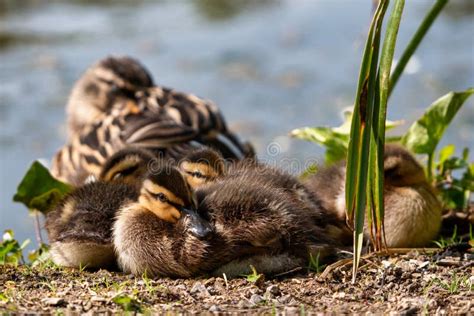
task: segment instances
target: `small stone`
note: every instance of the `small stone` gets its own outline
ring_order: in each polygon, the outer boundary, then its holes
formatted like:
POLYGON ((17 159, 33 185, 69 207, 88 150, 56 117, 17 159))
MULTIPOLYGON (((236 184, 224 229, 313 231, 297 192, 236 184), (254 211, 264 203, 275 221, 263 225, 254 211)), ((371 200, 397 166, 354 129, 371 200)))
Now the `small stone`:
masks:
POLYGON ((255 294, 253 294, 250 298, 250 302, 254 305, 256 305, 262 302, 264 299, 261 295, 255 294))
POLYGON ((387 260, 382 260, 382 264, 384 267, 386 269, 392 266, 392 262, 391 262, 387 260))
POLYGON ((208 310, 211 312, 219 312, 220 310, 220 308, 216 305, 212 305, 208 310))
POLYGON ((430 263, 429 261, 425 261, 418 264, 420 265, 418 267, 422 269, 428 266, 430 263))
POLYGON ((107 301, 107 299, 103 297, 99 296, 92 296, 91 298, 91 302, 103 302, 107 301))
POLYGON ((65 304, 65 300, 62 298, 57 298, 52 297, 54 298, 45 298, 41 300, 45 305, 52 306, 59 306, 65 304))
POLYGON ((198 280, 191 289, 190 293, 193 294, 197 293, 204 296, 209 296, 210 294, 206 287, 200 282, 198 280))
POLYGON ((281 304, 285 304, 289 302, 291 298, 291 295, 288 294, 288 295, 281 296, 278 300, 281 304))
POLYGON ((276 285, 271 285, 266 288, 265 295, 270 297, 277 296, 280 294, 280 290, 278 286, 276 285))
POLYGON ((246 301, 242 300, 240 300, 237 305, 237 308, 242 309, 246 308, 247 306, 248 308, 248 303, 246 301))

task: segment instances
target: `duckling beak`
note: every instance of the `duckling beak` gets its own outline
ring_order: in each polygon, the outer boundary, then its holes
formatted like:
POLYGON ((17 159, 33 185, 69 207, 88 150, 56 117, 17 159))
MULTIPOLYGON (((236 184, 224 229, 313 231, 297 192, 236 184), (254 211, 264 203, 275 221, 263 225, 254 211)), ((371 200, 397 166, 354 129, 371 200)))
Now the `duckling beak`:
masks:
POLYGON ((206 238, 213 230, 209 222, 204 219, 194 210, 181 207, 180 211, 184 214, 188 221, 188 228, 192 235, 201 239, 206 238))

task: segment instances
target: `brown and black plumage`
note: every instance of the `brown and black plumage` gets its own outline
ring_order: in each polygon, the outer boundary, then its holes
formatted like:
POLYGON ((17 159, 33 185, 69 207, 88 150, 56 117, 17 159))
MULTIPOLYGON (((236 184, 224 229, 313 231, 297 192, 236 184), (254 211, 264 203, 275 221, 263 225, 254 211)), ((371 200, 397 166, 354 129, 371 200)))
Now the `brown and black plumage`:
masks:
POLYGON ((89 175, 99 176, 102 164, 117 151, 129 145, 148 149, 163 158, 181 159, 191 149, 205 145, 213 147, 220 151, 225 158, 238 159, 253 155, 252 147, 239 141, 236 135, 229 131, 225 121, 217 106, 211 102, 193 95, 154 85, 148 71, 137 61, 128 57, 109 57, 93 65, 79 80, 73 90, 68 105, 69 141, 56 155, 53 160, 52 172, 56 177, 76 185, 82 184, 89 175))
POLYGON ((133 185, 140 185, 143 178, 147 173, 153 170, 155 163, 159 163, 159 160, 148 150, 135 147, 127 147, 112 155, 104 164, 99 175, 99 180, 107 182, 121 182, 133 185))
MULTIPOLYGON (((249 163, 244 166, 226 168, 222 174, 195 187, 196 201, 200 215, 209 221, 212 228, 203 238, 189 232, 186 227, 193 227, 180 220, 174 225, 164 222, 149 212, 143 212, 136 208, 125 208, 114 225, 114 241, 122 268, 127 271, 140 275, 145 272, 150 276, 162 275, 177 277, 187 277, 207 273, 225 273, 229 276, 235 276, 247 272, 250 263, 263 273, 275 273, 299 266, 305 266, 309 257, 319 255, 322 260, 334 254, 339 244, 336 236, 343 228, 339 227, 340 222, 330 213, 325 213, 317 201, 298 194, 298 187, 294 187, 297 180, 274 169, 268 169, 263 165, 249 163)), ((189 176, 201 178, 210 174, 220 173, 221 163, 213 164, 215 156, 212 151, 202 150, 198 152, 192 152, 184 162, 193 164, 190 172, 183 172, 189 176), (218 165, 217 170, 209 167, 218 165)))
POLYGON ((113 155, 105 164, 99 180, 79 187, 63 199, 61 203, 51 212, 47 214, 46 227, 51 244, 51 250, 53 261, 60 265, 77 267, 82 266, 100 268, 115 265, 115 255, 112 240, 112 227, 118 213, 125 208, 134 208, 144 212, 148 212, 165 223, 177 223, 183 216, 188 224, 188 229, 191 233, 202 234, 202 228, 206 226, 193 209, 194 202, 190 188, 182 176, 174 167, 164 164, 157 160, 147 151, 136 148, 126 148, 113 155), (153 159, 155 165, 149 165, 153 159))
MULTIPOLYGON (((426 246, 437 236, 441 223, 441 206, 437 198, 434 188, 428 183, 422 167, 408 150, 399 145, 390 144, 385 147, 384 164, 384 193, 385 215, 384 219, 387 247, 411 247, 426 246)), ((306 180, 305 184, 309 189, 322 198, 322 202, 324 207, 338 216, 341 221, 345 221, 345 162, 340 162, 330 167, 321 169, 317 173, 306 180)), ((366 238, 369 234, 366 228, 366 238)))
POLYGON ((85 185, 77 189, 63 199, 61 203, 51 212, 47 214, 45 225, 51 247, 52 260, 58 265, 72 267, 107 268, 115 265, 115 255, 112 240, 111 228, 117 210, 126 203, 137 200, 138 193, 135 187, 120 183, 93 182, 85 185))

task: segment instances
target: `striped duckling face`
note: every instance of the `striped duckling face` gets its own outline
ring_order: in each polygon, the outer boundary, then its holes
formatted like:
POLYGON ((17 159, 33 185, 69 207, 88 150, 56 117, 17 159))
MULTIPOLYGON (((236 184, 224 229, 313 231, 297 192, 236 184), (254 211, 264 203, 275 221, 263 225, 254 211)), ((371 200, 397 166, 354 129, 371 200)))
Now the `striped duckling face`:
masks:
POLYGON ((128 148, 121 150, 108 159, 102 168, 99 179, 106 182, 119 182, 134 185, 136 185, 140 183, 154 160, 153 154, 149 151, 137 148, 128 148))
POLYGON ((156 168, 145 177, 140 190, 140 194, 138 202, 140 206, 156 215, 160 219, 168 222, 175 223, 179 220, 184 220, 186 226, 192 234, 198 237, 204 237, 212 231, 210 224, 204 219, 199 216, 196 210, 197 206, 192 192, 190 187, 180 172, 175 167, 168 165, 163 165, 156 168))
POLYGON ((195 189, 207 183, 214 181, 225 173, 225 162, 222 156, 217 152, 209 148, 205 148, 203 149, 198 149, 189 153, 179 164, 179 168, 189 185, 194 189, 195 189))

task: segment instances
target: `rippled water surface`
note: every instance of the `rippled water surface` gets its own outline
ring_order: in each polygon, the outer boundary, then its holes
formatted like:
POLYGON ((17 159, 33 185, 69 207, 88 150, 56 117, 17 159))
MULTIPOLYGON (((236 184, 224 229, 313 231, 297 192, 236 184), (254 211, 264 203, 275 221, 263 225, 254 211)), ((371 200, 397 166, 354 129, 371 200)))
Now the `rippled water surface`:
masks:
MULTIPOLYGON (((31 161, 40 157, 49 160, 65 139, 64 108, 71 86, 88 65, 109 54, 129 54, 141 60, 149 68, 157 83, 214 100, 222 109, 231 127, 255 144, 260 157, 280 161, 288 156, 300 160, 321 156, 322 150, 314 145, 289 139, 286 135, 292 128, 310 125, 335 125, 340 123, 340 111, 352 103, 362 47, 370 17, 372 1, 230 0, 162 1, 101 1, 94 5, 84 1, 31 1, 0 0, 0 146, 1 150, 0 207, 0 229, 13 228, 19 239, 33 238, 33 223, 23 206, 10 202, 17 184, 31 161), (275 156, 267 151, 267 145, 273 142, 278 143, 279 153, 275 156)), ((406 119, 405 128, 422 113, 424 108, 438 97, 451 90, 460 90, 474 85, 474 10, 471 0, 453 0, 433 27, 398 86, 389 105, 389 119, 406 119)), ((473 149, 474 105, 472 99, 454 121, 443 142, 473 149)), ((432 1, 407 1, 399 39, 399 47, 405 45, 432 1)))

